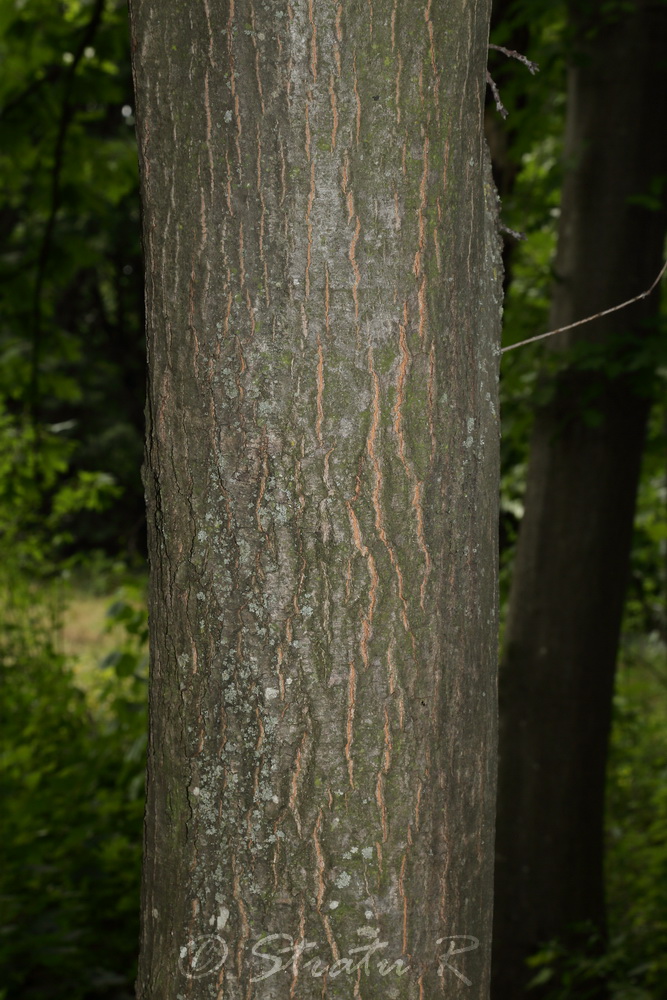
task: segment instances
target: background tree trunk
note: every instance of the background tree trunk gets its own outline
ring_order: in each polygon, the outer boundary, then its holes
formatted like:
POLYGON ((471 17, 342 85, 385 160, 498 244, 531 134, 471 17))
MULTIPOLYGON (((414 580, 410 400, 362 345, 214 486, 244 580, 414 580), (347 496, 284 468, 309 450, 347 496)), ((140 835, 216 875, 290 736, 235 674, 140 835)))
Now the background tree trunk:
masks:
MULTIPOLYGON (((628 567, 636 490, 650 398, 647 371, 631 371, 660 304, 658 294, 650 299, 551 341, 554 352, 585 346, 587 351, 562 368, 549 387, 550 400, 537 414, 531 446, 526 501, 515 566, 500 683, 501 719, 493 990, 494 1000, 515 1000, 532 973, 523 962, 541 943, 555 936, 566 937, 574 924, 585 921, 604 929, 603 854, 604 782, 614 671, 628 567)), ((667 33, 667 8, 644 2, 610 17, 599 4, 571 6, 573 61, 570 71, 565 156, 567 171, 563 193, 551 327, 560 327, 646 290, 660 269, 665 231, 664 199, 660 211, 650 204, 664 198, 655 182, 667 172, 667 123, 662 95, 667 85, 663 47, 667 33)))
POLYGON ((344 3, 133 0, 131 11, 144 213, 149 368, 147 463, 152 677, 139 998, 382 997, 486 996, 489 976, 496 722, 497 341, 499 332, 500 260, 495 228, 495 201, 484 165, 482 118, 489 4, 348 0, 344 3), (282 972, 266 957, 282 950, 282 972), (399 977, 395 959, 411 967, 399 977))

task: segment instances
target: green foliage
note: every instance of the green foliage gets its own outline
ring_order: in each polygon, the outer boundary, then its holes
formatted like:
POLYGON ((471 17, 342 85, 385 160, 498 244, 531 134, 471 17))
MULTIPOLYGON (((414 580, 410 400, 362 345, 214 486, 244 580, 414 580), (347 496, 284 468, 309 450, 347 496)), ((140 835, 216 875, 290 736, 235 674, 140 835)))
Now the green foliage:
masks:
POLYGON ((607 826, 606 881, 608 901, 609 940, 605 942, 596 930, 586 926, 574 928, 568 941, 549 941, 529 962, 535 973, 531 986, 541 988, 540 996, 547 1000, 593 1000, 604 994, 611 1000, 667 1000, 667 673, 664 644, 656 638, 627 645, 618 678, 607 786, 607 826))
POLYGON ((665 467, 665 436, 667 429, 667 395, 664 390, 667 376, 667 368, 657 372, 663 389, 659 394, 650 419, 637 504, 629 588, 626 602, 624 628, 625 634, 636 639, 645 633, 667 644, 667 471, 665 467))
POLYGON ((3 905, 0 939, 0 974, 7 1000, 86 1000, 91 997, 124 1000, 130 997, 138 944, 139 888, 146 722, 145 705, 145 614, 125 602, 117 602, 110 619, 126 626, 125 639, 106 674, 100 702, 91 708, 71 669, 54 644, 56 621, 43 610, 44 594, 14 578, 5 582, 0 602, 4 623, 0 644, 0 712, 4 720, 0 740, 0 785, 4 807, 3 834, 0 843, 0 893, 3 905))
POLYGON ((627 648, 618 680, 608 786, 608 841, 607 852, 609 917, 617 949, 621 947, 631 959, 631 971, 654 1000, 667 998, 667 674, 664 644, 656 638, 648 642, 634 643, 627 648))
POLYGON ((71 527, 84 511, 104 511, 120 492, 114 478, 107 473, 72 468, 74 444, 62 435, 58 426, 39 427, 26 417, 8 415, 0 402, 0 529, 6 546, 11 548, 10 565, 25 573, 49 576, 60 551, 73 540, 71 527))
POLYGON ((88 546, 103 544, 110 548, 140 536, 142 504, 139 472, 142 450, 144 372, 137 160, 133 124, 126 3, 116 0, 55 3, 50 0, 25 0, 1 4, 0 22, 0 244, 0 400, 12 415, 29 412, 45 427, 57 427, 61 439, 70 445, 70 470, 75 479, 101 467, 123 491, 111 517, 100 518, 91 504, 69 526, 73 539, 88 546))
POLYGON ((58 646, 62 609, 57 588, 72 559, 63 560, 62 547, 71 537, 68 526, 86 510, 101 510, 117 491, 109 475, 71 469, 72 443, 63 438, 59 427, 46 427, 0 410, 0 525, 4 546, 0 577, 0 796, 4 805, 0 842, 0 975, 6 1000, 128 1000, 138 941, 138 904, 146 722, 146 616, 135 599, 118 599, 110 613, 110 624, 123 627, 123 639, 104 670, 97 702, 91 704, 58 646))
MULTIPOLYGON (((500 15, 493 24, 492 43, 519 50, 541 68, 538 74, 532 77, 524 66, 492 50, 489 54, 490 71, 497 84, 510 117, 502 121, 490 102, 487 112, 487 128, 502 205, 501 216, 503 224, 526 237, 520 241, 509 235, 505 239, 506 290, 504 308, 503 342, 509 345, 546 329, 559 210, 562 169, 560 160, 565 109, 563 39, 566 21, 564 4, 550 0, 516 0, 499 6, 500 15)), ((501 592, 503 609, 506 605, 518 526, 522 517, 528 447, 535 407, 543 391, 539 381, 539 360, 544 352, 530 346, 504 355, 501 366, 501 406, 503 422, 501 449, 501 592)))
POLYGON ((120 625, 125 633, 125 638, 119 649, 108 655, 101 663, 101 669, 112 667, 117 677, 133 677, 140 680, 144 678, 147 667, 147 659, 145 653, 148 641, 147 613, 144 603, 137 604, 137 595, 135 594, 135 601, 128 600, 126 596, 120 596, 109 608, 107 613, 108 627, 120 625))
POLYGON ((528 960, 528 965, 537 970, 529 985, 529 990, 538 987, 545 989, 549 1000, 600 1000, 608 980, 610 969, 610 958, 597 931, 585 924, 572 929, 572 936, 567 945, 557 941, 550 942, 528 960))

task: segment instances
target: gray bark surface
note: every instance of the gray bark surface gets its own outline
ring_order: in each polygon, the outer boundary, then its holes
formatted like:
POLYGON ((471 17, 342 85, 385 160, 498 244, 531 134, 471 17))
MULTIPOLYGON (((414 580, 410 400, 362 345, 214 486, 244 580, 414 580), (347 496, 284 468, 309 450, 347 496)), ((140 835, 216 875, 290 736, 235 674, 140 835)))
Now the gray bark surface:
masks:
POLYGON ((484 163, 482 114, 489 4, 292 0, 285 3, 133 0, 131 10, 144 221, 149 369, 146 487, 149 514, 151 658, 150 726, 139 999, 257 998, 486 996, 489 976, 496 729, 497 350, 501 280, 493 195, 484 163))

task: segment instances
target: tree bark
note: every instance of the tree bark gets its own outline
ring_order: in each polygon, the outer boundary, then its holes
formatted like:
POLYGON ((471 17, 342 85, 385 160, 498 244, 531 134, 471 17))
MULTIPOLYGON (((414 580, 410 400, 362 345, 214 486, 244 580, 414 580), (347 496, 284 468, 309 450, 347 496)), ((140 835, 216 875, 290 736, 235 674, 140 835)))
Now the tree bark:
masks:
MULTIPOLYGON (((501 715, 493 990, 494 1000, 515 1000, 534 973, 523 963, 542 943, 556 937, 567 939, 576 924, 586 923, 604 933, 603 847, 604 782, 614 674, 629 559, 636 491, 650 398, 647 370, 632 372, 660 303, 656 296, 550 341, 552 351, 583 350, 580 358, 564 364, 549 386, 550 401, 537 412, 531 446, 525 510, 517 551, 500 678, 501 715)), ((576 40, 569 80, 565 159, 568 166, 563 193, 551 326, 555 328, 605 309, 648 288, 661 266, 665 228, 664 205, 652 211, 632 199, 648 195, 667 170, 667 126, 664 103, 652 100, 667 87, 663 49, 667 31, 667 9, 656 4, 640 3, 605 20, 604 3, 571 9, 570 21, 576 40)))
POLYGON ((348 0, 344 3, 133 0, 131 10, 143 201, 149 379, 146 484, 149 517, 151 656, 150 726, 139 999, 484 996, 489 977, 496 720, 497 346, 501 288, 494 194, 484 162, 482 116, 489 4, 348 0))

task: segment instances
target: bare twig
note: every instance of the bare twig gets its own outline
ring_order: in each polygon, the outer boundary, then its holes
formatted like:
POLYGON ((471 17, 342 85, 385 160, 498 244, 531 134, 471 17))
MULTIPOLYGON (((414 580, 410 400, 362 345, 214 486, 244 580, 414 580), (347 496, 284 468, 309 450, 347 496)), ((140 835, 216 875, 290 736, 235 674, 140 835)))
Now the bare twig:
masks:
MULTIPOLYGON (((490 43, 488 47, 500 52, 509 58, 516 59, 526 66, 533 75, 540 70, 538 65, 514 50, 508 49, 502 46, 490 43)), ((509 113, 501 100, 499 90, 495 82, 487 68, 486 77, 487 82, 491 89, 494 98, 496 109, 501 116, 506 119, 509 113)))
POLYGON ((588 323, 622 309, 649 296, 658 285, 667 270, 667 259, 657 276, 649 288, 638 295, 615 306, 559 328, 532 337, 502 348, 500 353, 502 354, 514 349, 574 328, 588 323))
POLYGON ((516 59, 525 65, 533 75, 539 71, 539 66, 534 62, 530 60, 525 56, 515 51, 496 44, 489 43, 489 48, 500 52, 506 56, 506 57, 516 59))
POLYGON ((502 102, 498 88, 490 73, 487 68, 486 76, 487 82, 491 89, 495 102, 496 109, 505 120, 507 118, 509 113, 502 102))
POLYGON ((515 239, 519 241, 523 241, 527 239, 527 237, 524 233, 514 230, 500 222, 499 227, 500 232, 505 233, 511 236, 515 239))

